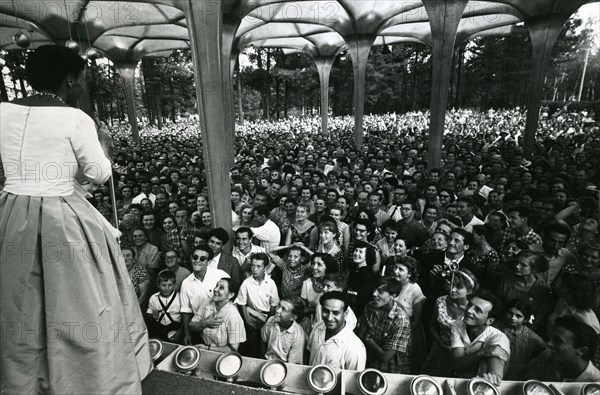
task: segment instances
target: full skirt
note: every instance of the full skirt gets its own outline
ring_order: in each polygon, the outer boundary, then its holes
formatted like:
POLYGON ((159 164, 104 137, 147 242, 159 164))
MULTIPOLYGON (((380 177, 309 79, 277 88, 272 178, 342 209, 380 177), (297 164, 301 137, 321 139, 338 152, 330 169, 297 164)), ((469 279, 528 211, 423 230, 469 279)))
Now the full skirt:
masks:
POLYGON ((141 380, 153 369, 149 352, 147 330, 119 246, 105 222, 101 221, 98 212, 89 202, 77 195, 56 197, 24 196, 1 192, 0 197, 0 319, 2 341, 0 348, 0 392, 24 394, 50 392, 64 394, 128 394, 141 393, 141 380))

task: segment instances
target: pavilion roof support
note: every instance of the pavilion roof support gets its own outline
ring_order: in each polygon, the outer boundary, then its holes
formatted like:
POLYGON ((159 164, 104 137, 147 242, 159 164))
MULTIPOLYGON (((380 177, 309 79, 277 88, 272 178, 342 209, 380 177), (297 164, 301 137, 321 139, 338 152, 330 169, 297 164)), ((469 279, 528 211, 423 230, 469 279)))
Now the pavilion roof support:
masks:
POLYGON ((227 145, 233 140, 232 129, 227 127, 228 123, 226 118, 231 116, 224 107, 229 88, 223 79, 223 69, 229 69, 229 63, 222 65, 222 35, 223 31, 222 14, 222 0, 201 1, 191 0, 179 0, 187 19, 195 74, 198 110, 203 141, 202 148, 206 172, 210 206, 214 226, 228 229, 232 228, 230 192, 228 152, 234 148, 227 145))
POLYGON ((128 116, 131 128, 132 139, 136 145, 140 145, 140 139, 137 121, 137 112, 135 102, 135 93, 134 89, 135 79, 135 71, 138 61, 124 60, 115 60, 114 65, 120 75, 124 85, 128 116))
POLYGON ((564 24, 569 18, 571 14, 558 14, 555 15, 529 19, 525 21, 525 25, 528 29, 532 48, 532 65, 527 104, 527 115, 524 139, 524 156, 531 159, 535 149, 535 137, 538 125, 540 107, 543 94, 544 82, 547 69, 550 62, 552 50, 564 24))
POLYGON ((320 83, 320 93, 321 115, 321 130, 322 134, 327 135, 329 134, 328 130, 329 96, 329 82, 331 69, 336 57, 337 56, 333 55, 331 56, 322 56, 313 58, 318 71, 320 83))
POLYGON ((440 165, 446 109, 447 110, 448 92, 454 48, 459 24, 464 10, 467 4, 467 0, 422 0, 429 16, 429 21, 431 29, 432 63, 430 123, 428 158, 428 169, 436 168, 440 165))
POLYGON ((355 120, 354 137, 356 149, 360 149, 363 142, 363 120, 364 110, 365 90, 366 72, 368 55, 376 37, 376 34, 358 34, 356 35, 344 37, 347 44, 348 52, 351 57, 353 65, 353 78, 354 82, 353 97, 353 104, 355 120))
POLYGON ((225 115, 225 122, 227 143, 226 147, 227 149, 224 160, 229 170, 234 164, 235 130, 235 117, 233 87, 233 70, 240 50, 234 49, 235 35, 239 26, 241 21, 238 17, 229 15, 223 16, 222 33, 222 58, 221 62, 222 68, 222 78, 225 91, 223 104, 225 115))

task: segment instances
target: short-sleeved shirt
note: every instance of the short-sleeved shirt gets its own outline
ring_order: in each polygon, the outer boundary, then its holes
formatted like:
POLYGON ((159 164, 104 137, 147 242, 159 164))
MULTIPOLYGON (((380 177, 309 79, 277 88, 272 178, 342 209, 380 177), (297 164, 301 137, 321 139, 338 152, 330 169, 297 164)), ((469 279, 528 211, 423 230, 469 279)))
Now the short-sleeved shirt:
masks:
POLYGON ((347 325, 338 333, 325 341, 326 328, 324 322, 320 322, 313 327, 308 343, 308 349, 310 352, 310 365, 316 365, 323 364, 335 369, 360 370, 364 370, 366 365, 366 350, 364 344, 347 325))
POLYGON ((396 299, 396 300, 400 306, 404 311, 409 318, 411 318, 413 314, 413 309, 415 305, 425 300, 426 298, 421 289, 419 285, 415 283, 407 283, 403 288, 401 292, 396 299))
POLYGON ((221 347, 235 343, 242 343, 246 341, 246 333, 243 320, 239 312, 233 303, 228 303, 218 311, 213 301, 204 307, 200 313, 200 318, 204 319, 214 314, 218 317, 224 320, 218 328, 203 328, 202 335, 203 340, 206 345, 221 347))
POLYGON ((376 368, 383 372, 390 373, 399 373, 406 374, 410 373, 410 358, 409 351, 411 327, 409 319, 404 311, 396 301, 392 309, 388 311, 378 308, 375 302, 371 302, 366 306, 359 323, 359 327, 365 327, 367 335, 384 350, 392 350, 396 351, 395 355, 387 362, 370 359, 367 362, 368 367, 376 368))
POLYGON ((199 280, 193 273, 184 280, 182 284, 180 293, 181 313, 194 313, 191 322, 197 322, 202 318, 201 314, 203 310, 212 300, 213 292, 219 280, 223 278, 230 278, 229 274, 219 269, 208 269, 203 280, 199 280))
POLYGON ((141 249, 136 248, 136 259, 139 264, 144 266, 150 269, 159 269, 160 254, 157 247, 149 243, 145 243, 144 247, 141 249))
POLYGON ((299 364, 303 364, 303 356, 306 339, 306 334, 300 325, 295 320, 288 329, 282 331, 280 327, 275 321, 275 317, 270 317, 261 330, 262 339, 267 345, 267 351, 265 355, 266 359, 279 359, 285 362, 299 364))
POLYGON ((312 282, 312 278, 308 278, 302 283, 301 294, 301 298, 307 300, 310 307, 315 308, 318 303, 319 298, 322 294, 315 291, 312 282))
POLYGON ((276 224, 272 220, 267 220, 265 224, 259 227, 255 228, 251 228, 255 238, 260 240, 260 244, 264 249, 270 250, 271 248, 279 246, 281 239, 281 235, 280 230, 276 224))
POLYGON ((263 312, 269 312, 272 306, 277 306, 279 303, 279 299, 277 287, 274 281, 266 274, 264 278, 260 284, 254 277, 250 277, 245 280, 240 287, 238 295, 235 301, 236 304, 241 306, 245 305, 256 310, 263 312))
POLYGON ((157 321, 162 325, 167 326, 175 322, 181 322, 180 305, 180 295, 175 291, 170 297, 162 297, 159 291, 150 297, 147 312, 149 314, 154 314, 154 312, 158 312, 159 316, 157 321), (163 306, 163 304, 166 308, 166 312, 163 306))
POLYGON ((243 253, 238 247, 234 247, 232 251, 232 253, 233 257, 237 259, 241 267, 243 265, 249 257, 253 254, 261 252, 266 252, 265 248, 256 245, 252 245, 250 251, 246 254, 243 253))
MULTIPOLYGON (((465 354, 473 354, 475 353, 485 346, 490 345, 499 346, 505 353, 501 358, 505 363, 509 361, 510 357, 510 344, 508 338, 503 332, 496 328, 488 326, 485 329, 479 336, 472 340, 469 337, 465 323, 461 320, 452 328, 451 343, 451 348, 465 348, 465 354)), ((481 358, 477 372, 468 372, 465 377, 469 378, 486 373, 485 368, 485 360, 481 358)))

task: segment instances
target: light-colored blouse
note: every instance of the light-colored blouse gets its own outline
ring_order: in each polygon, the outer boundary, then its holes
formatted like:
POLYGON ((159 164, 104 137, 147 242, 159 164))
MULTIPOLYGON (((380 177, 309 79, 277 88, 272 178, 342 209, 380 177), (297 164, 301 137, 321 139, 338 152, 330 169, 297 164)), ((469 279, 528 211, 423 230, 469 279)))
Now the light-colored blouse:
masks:
POLYGON ((80 110, 69 107, 33 107, 9 103, 0 103, 0 157, 4 166, 5 178, 4 191, 17 195, 36 196, 69 196, 74 194, 74 179, 79 170, 91 182, 102 184, 111 176, 111 164, 104 154, 97 136, 95 123, 90 117, 80 110))

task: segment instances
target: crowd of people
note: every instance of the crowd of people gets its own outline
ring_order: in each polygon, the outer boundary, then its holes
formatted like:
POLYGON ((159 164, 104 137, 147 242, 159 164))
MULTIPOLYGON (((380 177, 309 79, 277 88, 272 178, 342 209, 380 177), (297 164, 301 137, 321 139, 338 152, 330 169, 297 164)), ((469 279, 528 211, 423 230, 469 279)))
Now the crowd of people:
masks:
POLYGON ((526 159, 522 150, 525 113, 518 109, 493 111, 449 110, 440 167, 427 169, 428 114, 421 112, 365 116, 365 141, 361 149, 354 148, 351 117, 330 118, 328 135, 321 134, 319 118, 299 118, 238 124, 234 165, 230 171, 231 197, 232 221, 232 229, 214 228, 197 121, 168 122, 162 130, 149 126, 141 128, 141 145, 132 147, 127 126, 113 126, 113 168, 117 199, 113 203, 107 184, 94 190, 91 202, 114 225, 113 208, 118 213, 123 254, 151 336, 220 351, 237 350, 243 355, 301 364, 326 364, 335 368, 360 370, 371 366, 384 372, 459 377, 483 376, 498 385, 501 380, 599 381, 600 247, 599 231, 600 131, 592 113, 542 110, 533 158, 526 159))

